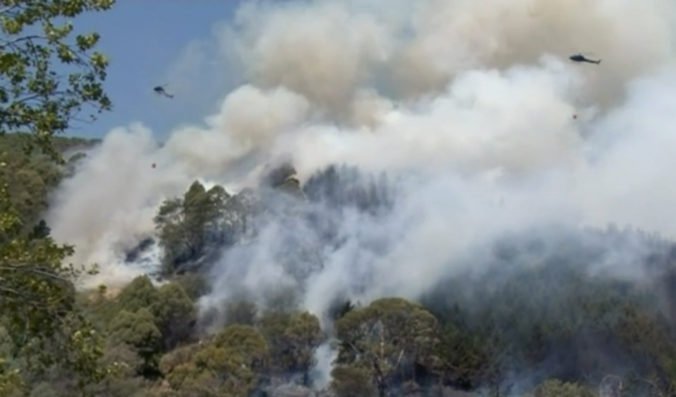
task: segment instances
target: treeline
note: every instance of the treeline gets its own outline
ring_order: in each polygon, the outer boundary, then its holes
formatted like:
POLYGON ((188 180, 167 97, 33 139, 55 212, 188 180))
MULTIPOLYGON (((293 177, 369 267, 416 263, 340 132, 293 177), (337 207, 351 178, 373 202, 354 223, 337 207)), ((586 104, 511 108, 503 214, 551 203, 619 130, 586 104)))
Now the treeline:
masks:
MULTIPOLYGON (((292 296, 277 300, 276 305, 257 306, 254 302, 236 298, 224 303, 225 323, 191 320, 187 336, 178 343, 156 342, 151 366, 136 372, 137 381, 161 395, 280 395, 284 389, 291 395, 379 396, 448 395, 461 391, 486 395, 592 396, 609 389, 619 396, 655 396, 674 395, 676 383, 676 325, 671 308, 676 289, 669 280, 676 278, 676 252, 670 243, 637 231, 549 229, 506 237, 472 259, 471 271, 443 280, 418 303, 396 298, 381 299, 364 306, 338 298, 320 330, 320 319, 299 310, 292 296), (330 385, 321 392, 312 391, 314 352, 324 342, 336 350, 330 385), (201 325, 213 326, 209 337, 201 325), (622 275, 621 269, 629 270, 632 276, 622 275)), ((384 178, 367 178, 351 169, 333 167, 319 173, 303 187, 295 180, 292 169, 274 173, 258 191, 248 190, 232 196, 218 185, 207 189, 196 181, 181 198, 165 201, 156 220, 161 243, 165 247, 164 274, 194 299, 209 292, 203 278, 219 251, 255 236, 258 222, 264 214, 279 216, 299 202, 317 202, 327 197, 332 207, 348 206, 376 216, 392 209, 392 189, 383 188, 384 178), (273 195, 275 202, 268 201, 263 189, 281 189, 286 196, 273 195)), ((293 217, 309 215, 295 207, 293 217)), ((320 242, 334 243, 329 232, 320 242)), ((143 318, 150 322, 153 304, 143 318)), ((162 339, 161 327, 156 323, 158 338, 162 339)), ((328 231, 322 222, 318 232, 328 231)))
MULTIPOLYGON (((223 250, 237 243, 253 240, 261 229, 271 221, 298 225, 302 223, 310 229, 320 243, 335 244, 336 220, 322 212, 350 209, 374 216, 383 215, 392 208, 394 190, 384 175, 373 176, 359 172, 357 168, 344 166, 331 166, 317 173, 302 186, 296 178, 294 167, 283 165, 269 170, 257 189, 245 189, 235 194, 228 193, 223 187, 216 185, 208 189, 196 180, 181 197, 165 200, 160 207, 155 219, 159 243, 163 250, 163 274, 168 275, 190 271, 203 271, 221 255, 223 250)), ((307 260, 299 251, 310 251, 319 247, 301 247, 302 243, 294 239, 294 232, 279 236, 286 249, 297 255, 290 255, 288 268, 297 267, 299 261, 307 260)))
MULTIPOLYGON (((7 396, 327 396, 396 396, 521 395, 538 397, 569 396, 670 396, 676 389, 676 326, 672 305, 676 292, 676 249, 668 242, 635 231, 543 230, 506 237, 488 249, 477 253, 465 267, 474 271, 444 279, 418 303, 391 296, 364 305, 337 297, 331 310, 321 319, 297 306, 299 291, 282 291, 263 305, 242 294, 223 301, 218 313, 203 312, 199 316, 200 298, 212 292, 206 278, 224 250, 252 241, 267 220, 288 217, 310 223, 319 236, 312 244, 341 244, 332 232, 333 222, 316 219, 326 208, 348 208, 372 217, 385 216, 394 208, 395 192, 385 177, 370 177, 348 167, 327 167, 301 186, 290 167, 273 170, 258 189, 231 194, 220 186, 207 187, 195 181, 182 196, 165 201, 155 217, 158 239, 163 248, 162 283, 141 276, 120 290, 106 289, 77 293, 69 283, 34 284, 34 278, 18 278, 26 294, 42 294, 47 286, 52 305, 31 310, 28 324, 18 317, 0 316, 0 395, 7 396), (317 373, 317 352, 321 345, 335 353, 330 374, 317 373), (631 277, 606 272, 623 268, 631 270, 631 277), (317 385, 320 375, 331 375, 329 384, 317 385)), ((22 240, 36 263, 47 261, 62 262, 69 249, 55 246, 47 236, 28 235, 22 240)), ((283 261, 322 261, 306 251, 318 248, 280 234, 285 243, 283 261)), ((21 305, 23 299, 0 304, 21 305)), ((73 274, 63 267, 64 278, 73 274)))
MULTIPOLYGON (((293 309, 265 309, 245 300, 226 303, 227 323, 205 334, 197 325, 195 300, 202 286, 196 275, 186 275, 156 287, 145 277, 137 278, 113 297, 104 289, 80 297, 80 303, 106 340, 100 361, 109 371, 98 383, 86 385, 86 391, 97 396, 278 396, 290 395, 363 396, 387 396, 454 395, 461 390, 485 395, 594 396, 606 382, 623 396, 647 396, 672 395, 674 376, 674 341, 667 322, 632 299, 619 298, 621 290, 608 285, 588 283, 589 292, 578 298, 572 292, 567 300, 547 308, 514 297, 529 295, 529 284, 516 284, 514 279, 480 305, 483 309, 461 306, 462 300, 429 306, 397 298, 383 298, 364 306, 338 301, 329 328, 322 329, 317 316, 293 309), (323 391, 312 391, 316 349, 325 342, 337 350, 330 384, 323 391)), ((79 386, 68 381, 77 377, 59 367, 47 367, 30 379, 32 396, 76 396, 79 386)), ((559 288, 574 290, 576 286, 564 278, 559 288)))
POLYGON ((63 178, 72 174, 78 161, 82 159, 86 150, 94 145, 97 141, 80 138, 64 137, 54 137, 52 141, 54 150, 62 156, 63 163, 55 162, 51 153, 47 153, 41 150, 39 146, 34 145, 33 137, 26 134, 6 134, 0 136, 0 185, 6 189, 10 203, 26 227, 32 228, 39 223, 41 215, 47 210, 49 193, 58 185, 63 178))
MULTIPOLYGON (((339 351, 327 390, 311 392, 311 371, 315 363, 315 351, 329 336, 321 327, 318 318, 306 312, 265 310, 245 301, 228 303, 229 321, 222 328, 206 336, 198 333, 195 327, 196 307, 182 285, 186 280, 179 280, 156 287, 145 277, 139 277, 112 298, 108 297, 105 289, 81 297, 80 303, 100 331, 105 341, 100 360, 107 372, 97 383, 84 385, 84 392, 95 396, 266 396, 289 395, 365 396, 418 395, 445 395, 459 383, 448 380, 474 373, 449 347, 448 343, 472 336, 443 330, 443 325, 423 306, 398 298, 380 299, 365 307, 344 306, 335 319, 335 340, 331 341, 339 351)), ((41 367, 25 363, 13 363, 22 372, 29 387, 7 396, 77 396, 83 388, 77 384, 78 374, 60 366, 43 363, 41 367)), ((592 394, 583 386, 549 380, 534 390, 537 396, 560 396, 559 392, 592 394)), ((482 364, 489 364, 490 356, 484 362, 477 362, 475 370, 478 375, 482 364)))

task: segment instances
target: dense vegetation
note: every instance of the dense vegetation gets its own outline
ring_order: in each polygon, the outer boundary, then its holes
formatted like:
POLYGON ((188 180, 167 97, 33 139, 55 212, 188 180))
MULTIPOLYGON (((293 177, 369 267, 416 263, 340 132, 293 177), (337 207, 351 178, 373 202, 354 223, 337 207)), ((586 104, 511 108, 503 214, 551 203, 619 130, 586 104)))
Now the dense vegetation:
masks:
MULTIPOLYGON (((668 242, 635 231, 547 229, 503 238, 488 252, 471 258, 482 272, 455 274, 416 303, 395 297, 380 299, 365 305, 338 299, 322 329, 318 318, 301 310, 293 296, 260 305, 244 298, 225 301, 219 320, 195 317, 195 299, 209 291, 203 279, 210 267, 220 263, 214 247, 227 250, 252 241, 268 219, 279 219, 293 206, 293 217, 314 222, 315 213, 297 210, 330 197, 330 205, 354 208, 374 217, 391 208, 391 195, 372 193, 389 191, 378 187, 382 178, 355 177, 353 169, 331 167, 311 178, 313 191, 332 191, 331 196, 312 195, 294 180, 292 168, 283 178, 270 178, 258 189, 231 195, 217 185, 207 190, 198 182, 193 183, 182 198, 170 199, 160 208, 156 220, 161 245, 191 246, 180 239, 199 237, 203 242, 176 262, 175 250, 164 251, 166 285, 155 288, 147 278, 137 279, 112 300, 98 294, 90 310, 102 328, 113 334, 136 326, 123 346, 112 344, 115 349, 135 353, 127 365, 137 368, 123 381, 134 390, 165 395, 310 395, 317 347, 326 342, 337 350, 330 384, 322 393, 339 396, 414 395, 450 395, 452 390, 480 391, 491 395, 578 396, 597 395, 602 388, 619 389, 622 395, 672 395, 676 374, 676 349, 675 326, 670 310, 675 291, 668 281, 674 279, 676 252, 668 242), (627 266, 644 274, 644 279, 614 277, 590 266, 601 262, 612 268, 627 266), (170 323, 157 314, 164 288, 174 290, 171 307, 161 312, 183 313, 170 323), (650 248, 637 257, 623 251, 638 244, 650 248), (166 220, 167 208, 171 208, 171 223, 166 220)), ((311 260, 305 254, 289 256, 288 252, 308 250, 304 247, 287 246, 279 260, 311 260)), ((322 221, 315 231, 323 236, 322 242, 335 244, 322 221)))
POLYGON ((65 131, 84 114, 92 115, 111 106, 102 88, 107 62, 104 56, 95 51, 98 34, 74 34, 70 19, 86 11, 98 11, 110 8, 111 0, 29 1, 7 0, 0 7, 0 135, 7 135, 2 145, 0 200, 0 395, 24 395, 39 387, 39 379, 48 379, 54 371, 72 371, 68 380, 82 390, 89 384, 102 378, 107 372, 97 364, 100 356, 99 337, 92 325, 84 318, 76 302, 75 280, 86 269, 75 269, 63 261, 72 251, 72 247, 58 245, 49 236, 49 228, 42 222, 35 223, 46 204, 47 191, 57 183, 63 171, 44 162, 47 157, 57 164, 64 164, 63 152, 59 152, 59 145, 69 146, 74 142, 53 140, 55 134, 65 131))
POLYGON ((96 141, 77 138, 56 137, 52 140, 54 149, 64 157, 64 164, 60 165, 55 163, 51 157, 39 150, 34 150, 29 153, 25 151, 26 145, 31 142, 31 137, 25 134, 0 135, 0 180, 7 188, 10 201, 25 226, 32 226, 39 224, 40 216, 47 210, 49 194, 59 183, 63 178, 68 176, 72 173, 77 162, 85 156, 84 150, 96 143, 96 141))
MULTIPOLYGON (((315 377, 316 350, 325 343, 336 350, 331 382, 320 394, 339 396, 450 395, 461 390, 499 395, 570 396, 596 396, 602 388, 621 390, 621 395, 672 395, 676 376, 676 342, 671 303, 676 292, 670 282, 676 276, 676 251, 670 243, 636 231, 552 229, 507 236, 471 259, 481 272, 461 273, 442 281, 417 303, 393 297, 362 304, 339 299, 324 321, 300 308, 292 290, 270 303, 255 303, 244 295, 223 302, 222 314, 211 318, 208 312, 199 316, 198 299, 210 291, 205 276, 220 260, 219 252, 252 242, 266 222, 289 214, 316 226, 317 243, 340 244, 330 232, 331 223, 316 222, 317 213, 306 208, 342 207, 360 211, 366 216, 385 216, 395 197, 381 177, 370 178, 346 167, 329 167, 301 187, 289 167, 282 178, 269 178, 257 189, 232 194, 218 185, 208 189, 195 181, 182 196, 166 200, 155 217, 159 245, 163 246, 163 281, 159 284, 148 277, 138 278, 119 291, 61 291, 69 297, 68 304, 91 328, 100 348, 87 357, 87 365, 102 371, 79 383, 85 366, 74 358, 71 365, 47 359, 38 366, 31 362, 37 353, 8 336, 3 337, 2 351, 11 352, 4 360, 6 376, 21 374, 21 386, 12 395, 70 396, 80 393, 105 396, 132 395, 183 396, 310 395, 315 377), (626 266, 645 275, 643 279, 612 277, 589 265, 605 263, 611 268, 626 266), (651 248, 631 258, 624 249, 638 244, 651 248)), ((313 261, 312 246, 288 238, 282 261, 313 261)), ((7 325, 0 335, 11 335, 7 325)))

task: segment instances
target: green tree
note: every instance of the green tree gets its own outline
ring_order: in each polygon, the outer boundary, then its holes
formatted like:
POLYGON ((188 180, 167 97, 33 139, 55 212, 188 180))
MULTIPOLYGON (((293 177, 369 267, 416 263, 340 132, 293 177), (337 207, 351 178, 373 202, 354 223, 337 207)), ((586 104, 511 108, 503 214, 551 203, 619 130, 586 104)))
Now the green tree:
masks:
POLYGON ((192 301, 183 288, 178 284, 172 282, 159 288, 157 296, 157 300, 150 308, 155 317, 157 325, 162 335, 162 346, 164 350, 169 350, 176 346, 178 343, 186 341, 191 334, 193 326, 197 319, 197 314, 196 309, 192 301))
MULTIPOLYGON (((0 185, 5 184, 8 189, 9 198, 24 226, 24 231, 30 232, 37 224, 40 216, 47 209, 49 193, 54 189, 63 178, 65 170, 46 154, 38 150, 27 156, 23 149, 34 138, 29 134, 7 134, 0 136, 0 185)), ((58 151, 73 150, 90 146, 94 142, 89 140, 60 137, 54 137, 53 142, 58 151)), ((42 231, 36 237, 48 235, 48 227, 43 221, 40 227, 42 231)), ((76 160, 68 160, 74 164, 76 160)))
POLYGON ((490 371, 489 365, 491 361, 491 357, 488 353, 488 342, 478 335, 463 330, 451 323, 444 325, 440 338, 440 342, 438 351, 441 359, 445 381, 464 388, 469 388, 478 386, 490 371))
MULTIPOLYGON (((5 0, 0 6, 0 134, 26 132, 32 137, 29 147, 37 145, 54 159, 61 159, 50 138, 64 130, 90 106, 93 114, 111 107, 102 87, 107 61, 95 48, 99 38, 97 34, 74 35, 71 19, 86 11, 106 10, 112 6, 113 0, 66 0, 58 1, 36 0, 5 0)), ((86 383, 98 380, 102 373, 97 363, 102 353, 99 336, 83 318, 75 302, 73 282, 81 272, 62 263, 72 252, 72 247, 56 245, 48 236, 44 227, 40 232, 27 236, 22 232, 27 225, 11 196, 9 185, 0 186, 0 308, 5 326, 12 340, 12 349, 8 360, 25 362, 27 366, 21 373, 24 378, 27 371, 35 374, 53 367, 59 363, 73 371, 71 378, 83 388, 86 383)), ((44 187, 33 172, 22 172, 17 175, 26 181, 29 190, 42 192, 44 187)), ((18 200, 30 206, 37 204, 25 195, 18 200)), ((3 385, 9 383, 3 373, 3 385)))
POLYGON ((172 281, 180 285, 188 295, 193 301, 206 294, 209 292, 209 287, 205 275, 197 273, 183 273, 185 274, 178 275, 173 278, 172 281))
POLYGON ((147 276, 143 275, 136 278, 122 289, 117 297, 117 304, 119 309, 134 312, 144 308, 147 309, 158 302, 158 291, 147 276))
POLYGON ((372 397, 378 394, 377 390, 373 383, 373 378, 370 369, 353 366, 339 365, 334 368, 331 373, 332 379, 331 388, 337 397, 372 397))
POLYGON ((387 298, 373 301, 368 307, 351 310, 336 322, 336 333, 340 343, 338 364, 367 368, 372 377, 372 383, 376 385, 381 396, 385 395, 395 379, 402 380, 415 379, 415 369, 417 365, 432 368, 440 366, 436 351, 439 342, 437 320, 433 315, 420 306, 399 298, 387 298))
POLYGON ((124 343, 115 343, 110 339, 102 360, 105 366, 110 369, 103 380, 96 384, 89 385, 87 389, 94 395, 98 397, 130 397, 135 396, 140 397, 145 395, 144 390, 144 379, 136 375, 143 370, 144 360, 140 357, 135 348, 124 343))
POLYGON ((120 311, 136 312, 143 309, 151 313, 153 322, 161 334, 160 345, 163 351, 169 350, 181 342, 185 342, 191 334, 197 315, 195 305, 180 284, 173 282, 167 283, 159 288, 155 287, 147 276, 139 276, 122 289, 116 300, 116 305, 108 309, 104 316, 110 320, 119 316, 120 311))
POLYGON ((0 190, 0 311, 4 316, 5 327, 12 339, 12 350, 9 356, 10 361, 23 358, 27 372, 40 373, 60 362, 65 368, 75 370, 81 386, 91 381, 95 381, 103 375, 102 371, 96 364, 102 354, 100 337, 82 315, 76 303, 73 282, 82 272, 63 264, 64 259, 73 252, 71 247, 56 245, 50 237, 28 238, 21 233, 22 225, 7 196, 6 190, 0 190))
POLYGON ((259 326, 269 345, 272 365, 272 369, 279 373, 303 372, 306 385, 309 381, 309 371, 314 364, 314 352, 323 340, 323 335, 317 317, 307 312, 294 313, 268 312, 261 318, 259 326))
POLYGON ((201 183, 195 181, 189 188, 182 198, 178 198, 167 200, 162 204, 155 218, 155 223, 159 233, 160 243, 164 250, 164 256, 163 260, 166 273, 172 273, 181 265, 187 262, 197 260, 207 254, 207 248, 224 241, 226 232, 223 228, 222 222, 226 204, 230 196, 221 186, 215 186, 207 191, 201 183))
POLYGON ((155 318, 151 312, 145 308, 134 312, 129 312, 124 310, 117 314, 115 318, 110 325, 109 330, 110 335, 109 340, 115 345, 124 344, 133 347, 138 355, 144 360, 143 365, 139 369, 139 373, 152 377, 158 370, 158 365, 157 361, 160 350, 162 334, 155 324, 155 318))
POLYGON ((75 34, 71 19, 87 11, 102 11, 111 8, 115 0, 67 0, 59 1, 37 0, 5 0, 0 7, 0 28, 3 34, 0 43, 0 134, 11 132, 27 132, 35 134, 37 144, 49 152, 56 154, 50 143, 50 139, 54 134, 65 131, 84 111, 91 115, 111 108, 111 102, 103 90, 102 83, 106 76, 107 58, 95 49, 100 37, 97 33, 75 34))
POLYGON ((21 340, 26 340, 26 335, 51 335, 61 316, 72 309, 74 302, 74 289, 71 281, 77 274, 76 270, 62 264, 64 259, 73 252, 71 247, 57 245, 49 238, 31 240, 21 235, 22 224, 10 202, 6 190, 2 189, 0 195, 0 311, 9 319, 8 329, 15 338, 17 347, 21 347, 21 340))
POLYGON ((198 346, 194 345, 180 348, 176 351, 170 353, 163 358, 160 365, 170 386, 180 396, 245 396, 250 394, 260 382, 260 374, 265 371, 268 360, 268 347, 262 335, 251 326, 234 325, 227 327, 216 336, 198 346))

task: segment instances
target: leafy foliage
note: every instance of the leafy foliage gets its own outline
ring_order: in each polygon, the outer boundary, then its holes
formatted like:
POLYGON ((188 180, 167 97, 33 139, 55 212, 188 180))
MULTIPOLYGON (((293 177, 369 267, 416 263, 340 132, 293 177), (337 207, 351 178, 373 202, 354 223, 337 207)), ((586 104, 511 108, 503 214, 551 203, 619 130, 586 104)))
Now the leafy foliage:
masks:
POLYGON ((336 333, 341 345, 338 359, 339 363, 367 368, 372 377, 372 381, 378 388, 381 395, 385 394, 395 380, 416 379, 415 369, 418 364, 432 368, 437 364, 438 358, 434 355, 438 342, 438 323, 433 315, 420 306, 399 298, 385 298, 373 302, 368 307, 350 311, 336 322, 336 333))
POLYGON ((190 298, 181 286, 175 283, 169 283, 159 288, 157 303, 151 306, 160 330, 163 336, 163 349, 170 349, 176 346, 179 342, 187 340, 191 333, 193 324, 195 323, 197 315, 195 307, 190 298))
POLYGON ((63 264, 65 257, 72 253, 72 247, 56 245, 48 236, 25 236, 21 234, 22 224, 8 197, 7 190, 0 190, 0 197, 0 293, 0 311, 3 315, 2 322, 12 341, 12 348, 8 355, 10 359, 25 358, 24 367, 39 372, 58 363, 74 370, 82 377, 81 384, 97 379, 102 375, 95 364, 101 355, 100 340, 91 325, 79 314, 75 301, 75 292, 72 282, 82 271, 63 264))
POLYGON ((135 279, 121 291, 116 300, 114 306, 108 308, 107 321, 117 321, 122 312, 135 313, 146 311, 150 315, 148 319, 159 333, 158 342, 153 352, 165 351, 175 347, 178 343, 187 341, 191 335, 193 326, 196 320, 196 310, 193 302, 184 290, 180 284, 172 282, 156 288, 147 276, 142 276, 135 279))
POLYGON ((139 369, 141 373, 148 374, 150 377, 156 369, 157 364, 155 360, 159 351, 162 336, 159 330, 155 324, 155 319, 152 313, 146 309, 141 309, 135 312, 121 311, 112 322, 109 328, 110 336, 110 341, 117 344, 125 344, 133 347, 140 357, 144 358, 144 365, 139 369))
POLYGON ((87 393, 87 386, 99 382, 108 372, 99 365, 103 353, 101 336, 83 315, 76 299, 74 283, 84 270, 67 265, 63 261, 73 252, 72 247, 56 244, 49 236, 49 229, 43 221, 36 224, 40 213, 46 209, 47 194, 59 181, 64 171, 47 160, 63 161, 61 153, 68 145, 64 140, 55 143, 52 139, 55 134, 65 131, 84 109, 92 105, 95 113, 111 107, 102 87, 107 61, 95 48, 99 38, 97 34, 71 35, 74 28, 70 20, 83 12, 105 10, 112 6, 113 0, 20 1, 8 0, 0 5, 0 131, 3 137, 0 141, 0 314, 0 326, 6 334, 5 347, 0 355, 0 395, 27 394, 34 385, 37 394, 42 380, 59 379, 63 390, 70 394, 87 393), (29 155, 35 145, 41 149, 40 153, 29 155))
POLYGON ((173 199, 165 201, 160 208, 155 220, 159 233, 160 243, 164 251, 164 266, 166 272, 172 273, 185 263, 191 260, 199 259, 208 253, 208 248, 214 244, 225 244, 227 236, 226 226, 220 221, 230 195, 220 186, 215 186, 207 191, 202 184, 195 181, 181 199, 173 199))
POLYGON ((260 319, 260 328, 269 343, 272 366, 273 370, 282 373, 292 373, 299 372, 304 374, 305 382, 309 384, 308 373, 314 363, 314 352, 323 339, 322 331, 318 319, 310 313, 304 312, 297 313, 269 312, 260 319))
POLYGON ((364 397, 377 395, 377 390, 372 380, 371 372, 367 369, 354 366, 344 365, 339 365, 333 369, 331 374, 333 379, 331 387, 337 397, 345 397, 362 396, 364 397))
POLYGON ((119 308, 129 311, 134 312, 144 308, 149 308, 157 302, 158 298, 158 293, 155 287, 147 276, 141 276, 136 278, 129 284, 122 289, 116 299, 119 308))
MULTIPOLYGON (((456 388, 502 395, 530 390, 529 397, 588 396, 621 364, 621 381, 608 387, 617 395, 672 396, 676 379, 676 330, 669 303, 676 293, 670 280, 676 279, 676 250, 657 244, 649 257, 636 260, 658 281, 642 285, 608 277, 590 277, 584 264, 598 262, 608 248, 620 246, 586 234, 576 239, 553 240, 556 249, 542 249, 542 242, 511 240, 497 245, 484 274, 472 274, 472 284, 462 274, 439 282, 438 289, 417 303, 398 298, 379 299, 362 308, 339 296, 327 315, 334 323, 323 331, 316 315, 297 311, 299 291, 292 288, 263 291, 260 307, 237 294, 222 307, 227 323, 223 329, 209 323, 214 334, 204 333, 198 322, 195 300, 206 292, 204 267, 187 267, 157 285, 146 276, 137 278, 114 295, 105 289, 77 295, 71 281, 81 273, 62 263, 70 248, 55 245, 47 232, 26 232, 11 199, 14 193, 6 189, 1 246, 21 267, 12 281, 29 293, 28 301, 47 302, 34 310, 18 299, 0 319, 0 394, 66 396, 82 393, 105 396, 215 396, 276 395, 295 390, 302 394, 311 383, 317 347, 325 341, 325 333, 337 337, 330 389, 337 396, 411 395, 440 393, 456 388), (29 273, 40 263, 54 279, 29 273), (29 312, 31 322, 17 321, 29 312), (520 380, 518 391, 510 381, 520 380)), ((181 199, 166 202, 158 215, 158 228, 169 245, 202 247, 189 254, 196 264, 213 250, 240 243, 234 237, 251 226, 249 216, 260 203, 251 191, 230 197, 220 186, 207 190, 195 182, 181 199)), ((7 288, 12 269, 2 269, 0 287, 7 288)), ((295 240, 285 238, 284 253, 297 249, 295 240)), ((176 261, 171 266, 175 272, 183 265, 176 261)), ((287 175, 279 187, 294 179, 287 175)), ((291 255, 282 259, 292 261, 300 257, 291 255)))
POLYGON ((163 359, 161 366, 172 389, 176 391, 178 396, 238 396, 249 395, 259 382, 259 372, 265 368, 268 360, 268 349, 264 338, 253 328, 248 326, 234 325, 228 327, 209 341, 198 347, 192 346, 182 348, 163 359))
POLYGON ((108 61, 105 56, 94 49, 100 38, 97 33, 83 34, 73 34, 74 26, 69 20, 84 12, 108 10, 115 0, 76 0, 60 1, 34 0, 28 1, 8 0, 3 2, 0 11, 0 29, 2 33, 0 44, 0 134, 12 132, 34 132, 38 145, 58 159, 58 154, 50 144, 50 138, 56 133, 65 131, 84 109, 91 106, 93 113, 109 110, 112 104, 102 88, 102 82, 105 78, 108 61))
MULTIPOLYGON (((43 222, 39 222, 41 214, 47 210, 48 198, 50 192, 56 187, 66 174, 70 172, 69 167, 74 167, 84 154, 80 152, 69 157, 65 166, 61 166, 53 162, 49 156, 40 151, 33 151, 31 155, 25 154, 25 147, 32 142, 33 137, 28 134, 9 134, 0 136, 0 183, 7 187, 7 192, 12 205, 23 224, 24 231, 29 232, 35 230, 38 235, 48 234, 48 226, 43 222)), ((90 147, 96 141, 74 138, 56 137, 51 140, 54 147, 59 153, 73 152, 90 147)))

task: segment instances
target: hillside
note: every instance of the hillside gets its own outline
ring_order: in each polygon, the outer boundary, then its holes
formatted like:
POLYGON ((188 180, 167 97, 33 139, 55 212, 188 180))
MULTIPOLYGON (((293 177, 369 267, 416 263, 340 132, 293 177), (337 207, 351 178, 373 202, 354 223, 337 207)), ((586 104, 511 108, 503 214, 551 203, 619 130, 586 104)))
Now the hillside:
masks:
POLYGON ((36 147, 29 150, 28 144, 32 142, 26 134, 6 134, 0 136, 0 184, 7 187, 11 201, 21 217, 25 225, 31 227, 38 222, 43 212, 47 210, 49 195, 58 185, 62 179, 73 172, 76 162, 85 155, 85 151, 98 143, 100 141, 79 138, 58 136, 53 138, 54 149, 61 154, 65 163, 61 165, 57 164, 46 154, 36 147))

